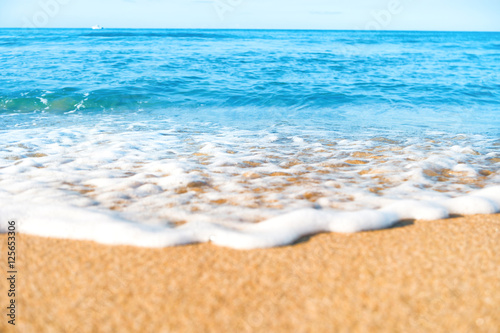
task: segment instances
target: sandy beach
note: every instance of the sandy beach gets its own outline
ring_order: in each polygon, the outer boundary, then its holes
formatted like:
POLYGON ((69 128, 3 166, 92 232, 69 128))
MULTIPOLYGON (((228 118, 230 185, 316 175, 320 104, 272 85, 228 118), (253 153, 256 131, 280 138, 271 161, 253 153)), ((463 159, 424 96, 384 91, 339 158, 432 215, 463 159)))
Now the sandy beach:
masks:
MULTIPOLYGON (((203 244, 157 249, 102 245, 92 242, 45 238, 18 234, 17 324, 14 330, 4 317, 0 323, 0 332, 268 332, 368 332, 387 331, 410 332, 498 332, 500 325, 500 215, 460 217, 435 221, 407 221, 391 229, 353 234, 322 234, 303 239, 294 245, 270 249, 243 251, 203 244)), ((1 251, 6 254, 6 235, 1 235, 1 251)), ((4 300, 6 284, 2 283, 0 292, 4 300)), ((2 259, 2 271, 6 272, 5 263, 2 259)))

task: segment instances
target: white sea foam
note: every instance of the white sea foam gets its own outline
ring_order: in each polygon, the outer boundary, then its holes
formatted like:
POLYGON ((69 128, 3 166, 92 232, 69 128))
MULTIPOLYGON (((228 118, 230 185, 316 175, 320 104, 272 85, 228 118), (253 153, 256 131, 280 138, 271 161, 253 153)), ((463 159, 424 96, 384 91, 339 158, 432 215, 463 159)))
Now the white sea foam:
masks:
POLYGON ((106 244, 124 244, 149 247, 161 247, 203 242, 211 242, 218 245, 239 249, 247 249, 273 247, 292 243, 303 236, 323 232, 335 232, 348 233, 386 228, 403 219, 433 219, 444 218, 453 212, 471 214, 498 213, 500 185, 481 191, 477 191, 474 195, 446 200, 442 205, 429 202, 403 202, 378 210, 364 210, 352 212, 337 212, 330 210, 303 209, 272 218, 256 224, 242 224, 236 227, 223 226, 211 223, 191 222, 176 228, 168 226, 150 226, 133 223, 122 218, 118 215, 61 205, 54 206, 38 205, 23 205, 7 203, 0 208, 0 232, 7 232, 7 221, 15 219, 18 223, 18 230, 25 233, 51 237, 91 240, 106 244), (463 205, 467 207, 464 212, 463 205))
POLYGON ((302 236, 322 232, 353 232, 386 228, 403 219, 440 219, 456 214, 491 214, 500 210, 500 187, 498 141, 480 136, 450 136, 429 134, 425 137, 392 139, 370 136, 354 138, 316 129, 285 127, 266 130, 248 131, 205 124, 180 125, 169 120, 132 122, 113 119, 104 119, 96 124, 84 124, 61 127, 53 126, 3 131, 0 155, 0 229, 5 232, 8 220, 19 220, 19 231, 44 236, 92 240, 108 244, 124 244, 157 247, 209 241, 219 245, 245 249, 290 244, 302 236))

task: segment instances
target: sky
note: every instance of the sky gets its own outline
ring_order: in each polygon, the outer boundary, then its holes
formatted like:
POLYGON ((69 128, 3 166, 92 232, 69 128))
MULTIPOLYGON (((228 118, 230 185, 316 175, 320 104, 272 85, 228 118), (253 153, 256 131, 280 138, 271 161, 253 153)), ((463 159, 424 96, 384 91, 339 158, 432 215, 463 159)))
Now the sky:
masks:
POLYGON ((184 28, 235 29, 317 29, 350 30, 423 30, 446 31, 500 31, 500 0, 259 0, 0 0, 0 27, 75 28, 88 28, 97 24, 107 28, 184 28))

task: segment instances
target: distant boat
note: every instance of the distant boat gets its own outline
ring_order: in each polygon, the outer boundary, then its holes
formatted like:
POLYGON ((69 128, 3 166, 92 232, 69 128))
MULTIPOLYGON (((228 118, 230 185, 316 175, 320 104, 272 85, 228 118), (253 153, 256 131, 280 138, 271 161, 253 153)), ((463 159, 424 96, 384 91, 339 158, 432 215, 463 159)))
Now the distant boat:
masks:
POLYGON ((99 30, 104 28, 99 25, 95 25, 93 26, 92 27, 93 30, 99 30))

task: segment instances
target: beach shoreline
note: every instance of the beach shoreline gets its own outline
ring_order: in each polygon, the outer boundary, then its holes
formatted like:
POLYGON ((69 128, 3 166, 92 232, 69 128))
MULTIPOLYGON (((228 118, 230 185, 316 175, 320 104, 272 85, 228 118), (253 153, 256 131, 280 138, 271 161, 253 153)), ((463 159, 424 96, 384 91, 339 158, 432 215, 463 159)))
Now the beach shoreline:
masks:
MULTIPOLYGON (((16 301, 18 305, 17 320, 15 329, 3 318, 0 325, 1 332, 134 332, 213 332, 228 331, 257 332, 262 331, 285 332, 375 331, 496 332, 500 326, 500 317, 496 311, 500 306, 500 214, 459 217, 434 221, 405 221, 390 229, 350 234, 325 233, 304 238, 292 246, 244 251, 203 244, 154 249, 128 246, 109 246, 86 241, 47 238, 22 234, 17 235, 18 276, 16 301)), ((0 234, 2 257, 6 253, 7 234, 0 234)), ((0 294, 8 294, 2 283, 0 294)), ((0 268, 6 272, 4 259, 0 268)))

